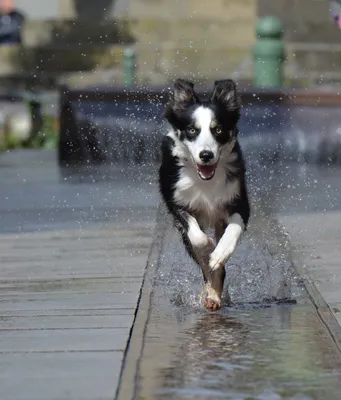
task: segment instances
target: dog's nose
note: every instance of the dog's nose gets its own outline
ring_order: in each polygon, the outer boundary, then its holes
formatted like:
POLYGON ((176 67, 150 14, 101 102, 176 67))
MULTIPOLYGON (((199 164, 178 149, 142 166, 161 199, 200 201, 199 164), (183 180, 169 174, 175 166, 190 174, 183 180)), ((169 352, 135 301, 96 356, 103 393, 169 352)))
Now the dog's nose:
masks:
POLYGON ((207 163, 211 161, 214 157, 214 155, 212 151, 206 150, 204 150, 199 153, 199 157, 203 162, 207 163))

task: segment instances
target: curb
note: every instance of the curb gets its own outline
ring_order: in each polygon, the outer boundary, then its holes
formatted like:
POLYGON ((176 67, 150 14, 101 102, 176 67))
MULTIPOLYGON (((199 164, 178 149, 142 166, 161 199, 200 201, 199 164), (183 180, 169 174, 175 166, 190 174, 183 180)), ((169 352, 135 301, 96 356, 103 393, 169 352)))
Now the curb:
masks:
POLYGON ((284 225, 277 219, 279 225, 284 232, 289 236, 291 245, 291 258, 293 267, 301 280, 301 283, 304 288, 316 311, 318 317, 323 325, 329 333, 339 352, 341 353, 341 327, 332 310, 315 284, 312 278, 309 277, 306 270, 303 270, 301 262, 299 258, 295 249, 295 244, 292 238, 292 236, 284 225))
POLYGON ((313 281, 309 280, 309 278, 305 278, 303 271, 299 263, 293 262, 294 267, 299 275, 302 279, 302 282, 305 289, 316 310, 318 316, 324 326, 331 336, 334 342, 340 353, 341 353, 341 327, 327 302, 325 300, 313 281))
POLYGON ((163 206, 159 205, 157 211, 156 224, 153 237, 153 240, 148 257, 140 292, 133 323, 130 332, 127 345, 124 356, 120 374, 118 387, 115 396, 115 400, 130 400, 136 398, 136 383, 138 370, 141 357, 143 351, 145 334, 150 314, 150 308, 153 291, 153 277, 159 263, 160 251, 163 245, 164 234, 167 228, 166 219, 162 210, 163 206))

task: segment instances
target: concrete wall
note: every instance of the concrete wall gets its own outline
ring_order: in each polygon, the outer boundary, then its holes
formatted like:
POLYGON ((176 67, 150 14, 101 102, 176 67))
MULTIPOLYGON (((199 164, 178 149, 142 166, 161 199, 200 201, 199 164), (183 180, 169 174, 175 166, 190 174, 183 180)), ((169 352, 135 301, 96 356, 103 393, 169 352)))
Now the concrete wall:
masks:
POLYGON ((97 21, 125 16, 135 19, 150 19, 155 18, 176 20, 189 18, 193 21, 207 19, 236 24, 240 24, 246 31, 253 30, 253 26, 246 26, 245 22, 253 24, 258 16, 275 15, 279 17, 285 25, 286 39, 292 42, 340 43, 341 35, 332 20, 330 13, 330 0, 324 0, 183 0, 15 0, 18 8, 24 12, 29 19, 76 19, 97 21))
MULTIPOLYGON (((23 55, 25 68, 20 64, 20 69, 29 70, 27 63, 33 67, 40 59, 46 60, 40 64, 43 71, 60 69, 62 59, 64 70, 106 68, 113 65, 122 70, 122 48, 133 43, 137 52, 140 78, 145 80, 171 79, 179 75, 195 77, 199 79, 223 77, 233 74, 250 77, 252 73, 251 51, 255 40, 255 26, 258 18, 267 15, 277 15, 284 24, 287 49, 286 75, 291 79, 319 78, 323 76, 341 78, 341 33, 330 16, 330 0, 16 0, 17 7, 27 15, 28 21, 25 27, 24 41, 29 53, 23 55), (90 62, 85 62, 77 51, 87 55, 90 62), (67 58, 62 56, 64 46, 68 52, 67 58), (31 56, 32 48, 37 48, 35 57, 31 56), (117 19, 116 24, 112 23, 111 19, 117 19), (40 53, 43 46, 44 53, 40 53)), ((9 70, 12 70, 13 58, 8 57, 9 70)))
POLYGON ((199 19, 223 20, 228 21, 233 18, 237 19, 247 19, 254 16, 256 12, 256 4, 257 0, 131 0, 129 12, 132 17, 152 18, 157 17, 171 19, 177 19, 190 18, 194 20, 199 19))
POLYGON ((129 10, 130 0, 15 0, 16 7, 22 11, 26 15, 28 19, 38 20, 43 19, 58 19, 62 18, 69 19, 77 18, 82 19, 100 20, 122 16, 126 14, 129 10))
POLYGON ((18 9, 22 10, 29 19, 58 19, 62 18, 69 19, 77 18, 82 19, 88 19, 93 21, 113 18, 127 15, 132 18, 158 18, 175 19, 182 18, 224 20, 229 21, 231 18, 243 20, 253 18, 256 14, 256 6, 257 0, 151 0, 14 0, 18 9))

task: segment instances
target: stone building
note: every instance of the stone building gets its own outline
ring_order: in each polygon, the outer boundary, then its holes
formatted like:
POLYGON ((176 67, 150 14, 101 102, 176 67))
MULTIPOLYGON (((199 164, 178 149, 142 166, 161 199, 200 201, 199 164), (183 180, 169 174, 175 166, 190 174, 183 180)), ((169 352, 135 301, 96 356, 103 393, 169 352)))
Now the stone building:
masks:
POLYGON ((55 76, 80 76, 79 72, 90 81, 100 78, 120 82, 122 78, 122 56, 124 48, 128 46, 136 50, 138 65, 138 80, 145 83, 162 82, 168 81, 179 75, 201 80, 219 78, 233 75, 238 79, 250 79, 252 75, 252 47, 255 40, 255 24, 260 16, 276 15, 284 22, 287 47, 286 75, 289 80, 310 81, 339 79, 341 60, 341 33, 331 19, 328 0, 97 0, 16 0, 16 5, 27 17, 24 33, 23 49, 18 50, 12 49, 0 68, 0 73, 20 73, 32 71, 55 76))

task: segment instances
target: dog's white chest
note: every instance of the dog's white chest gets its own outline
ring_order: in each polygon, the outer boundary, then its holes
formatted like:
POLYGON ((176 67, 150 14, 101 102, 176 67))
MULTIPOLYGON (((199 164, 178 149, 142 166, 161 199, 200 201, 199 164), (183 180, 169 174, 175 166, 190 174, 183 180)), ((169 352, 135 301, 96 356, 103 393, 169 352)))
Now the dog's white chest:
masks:
POLYGON ((220 214, 225 205, 236 197, 239 192, 239 185, 238 181, 227 182, 225 170, 217 168, 215 176, 211 180, 207 181, 201 180, 198 176, 196 170, 193 168, 181 168, 179 179, 175 186, 174 199, 179 205, 184 206, 196 213, 202 214, 206 215, 210 222, 210 224, 215 222, 216 217, 220 214))

